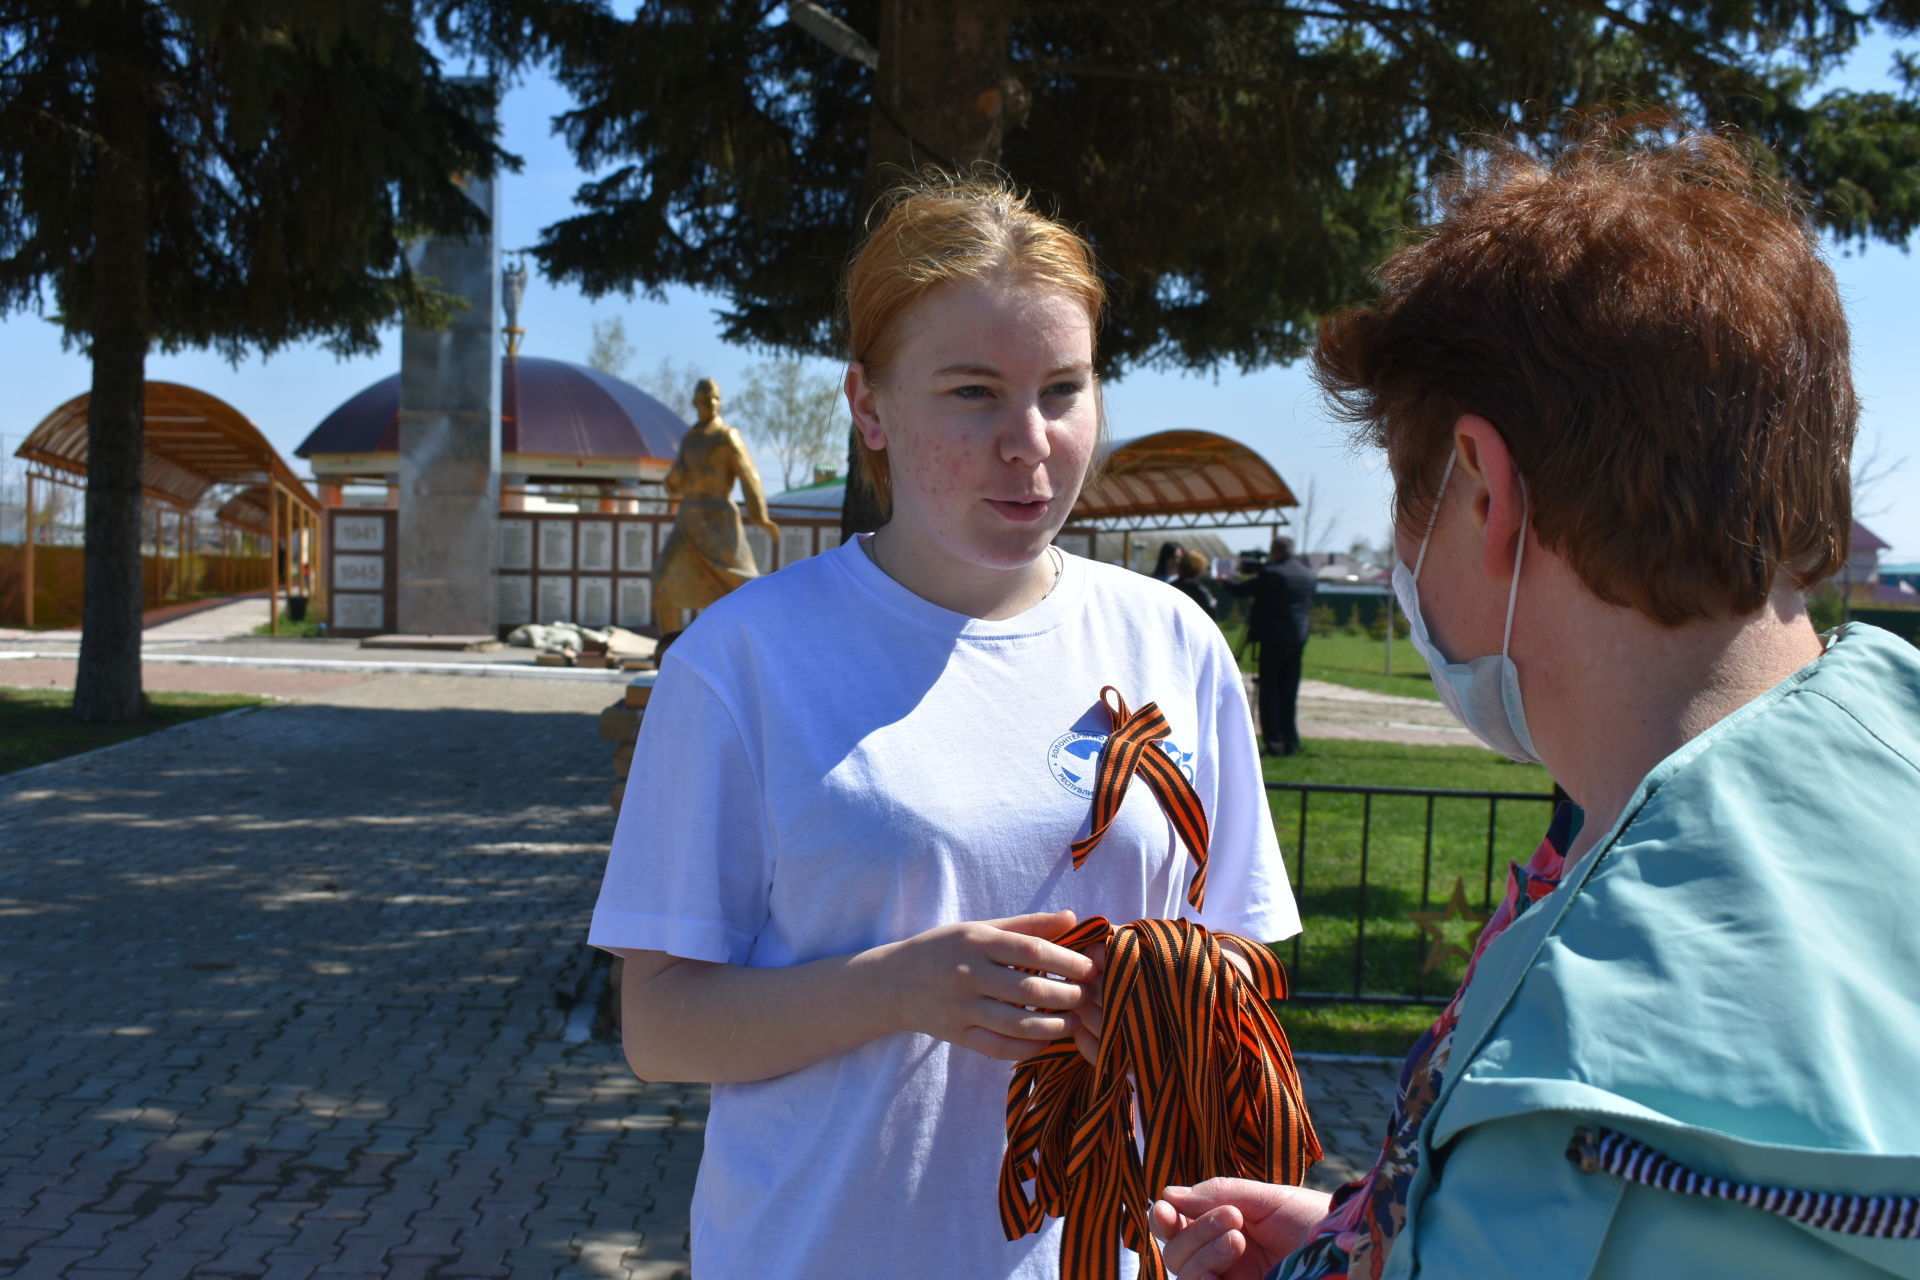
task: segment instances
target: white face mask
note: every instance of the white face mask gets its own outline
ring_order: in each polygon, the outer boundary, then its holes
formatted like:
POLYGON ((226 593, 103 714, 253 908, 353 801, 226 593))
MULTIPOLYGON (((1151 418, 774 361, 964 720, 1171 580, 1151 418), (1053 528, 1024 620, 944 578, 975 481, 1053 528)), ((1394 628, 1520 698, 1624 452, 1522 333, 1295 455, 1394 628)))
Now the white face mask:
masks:
POLYGON ((1412 571, 1401 561, 1396 561, 1391 579, 1399 605, 1409 620, 1411 642, 1426 662, 1443 703, 1483 744, 1516 760, 1540 764, 1526 722, 1516 667, 1507 655, 1530 508, 1522 480, 1523 524, 1508 603, 1501 654, 1480 657, 1466 663, 1449 662, 1431 641, 1419 608, 1417 581, 1457 454, 1450 455, 1412 571))

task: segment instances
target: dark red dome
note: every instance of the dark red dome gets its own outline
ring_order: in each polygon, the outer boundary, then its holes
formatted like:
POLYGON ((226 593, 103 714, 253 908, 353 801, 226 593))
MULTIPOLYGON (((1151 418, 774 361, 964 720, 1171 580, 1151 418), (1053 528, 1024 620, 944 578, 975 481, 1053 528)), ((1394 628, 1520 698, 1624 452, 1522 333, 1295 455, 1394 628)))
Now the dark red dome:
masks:
MULTIPOLYGON (((502 454, 623 459, 648 458, 671 464, 687 426, 678 414, 642 390, 618 378, 584 366, 553 359, 521 356, 502 358, 502 454)), ((299 456, 398 452, 399 373, 372 383, 328 414, 294 452, 299 456)))

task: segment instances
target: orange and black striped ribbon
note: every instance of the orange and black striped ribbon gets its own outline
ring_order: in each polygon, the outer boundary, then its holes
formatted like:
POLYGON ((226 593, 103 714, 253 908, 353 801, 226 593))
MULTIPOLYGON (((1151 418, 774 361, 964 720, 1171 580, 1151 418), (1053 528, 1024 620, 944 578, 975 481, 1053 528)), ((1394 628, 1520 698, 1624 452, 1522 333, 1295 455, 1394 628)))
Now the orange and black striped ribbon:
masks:
POLYGON ((1253 970, 1249 983, 1222 953, 1219 936, 1190 921, 1143 920, 1115 929, 1096 915, 1056 940, 1082 953, 1102 942, 1108 945, 1103 1027, 1097 1064, 1089 1065, 1068 1038, 1016 1065, 1007 1096, 1007 1147, 998 1184, 1000 1216, 1009 1241, 1038 1230, 1047 1216, 1064 1218, 1060 1272, 1065 1280, 1117 1280, 1121 1246, 1140 1254, 1140 1277, 1164 1280, 1166 1272, 1147 1225, 1147 1212, 1160 1188, 1224 1176, 1297 1184, 1321 1154, 1286 1038, 1267 1001, 1285 998, 1289 986, 1282 964, 1261 944, 1234 937, 1253 970))
POLYGON ((1177 765, 1156 743, 1170 734, 1169 724, 1153 701, 1130 713, 1122 695, 1112 686, 1105 686, 1100 694, 1111 720, 1111 732, 1096 768, 1090 834, 1071 844, 1073 866, 1078 870, 1091 850, 1101 841, 1117 814, 1133 777, 1138 773, 1154 793, 1195 862, 1196 867, 1186 898, 1196 911, 1204 905, 1210 827, 1198 794, 1177 765))

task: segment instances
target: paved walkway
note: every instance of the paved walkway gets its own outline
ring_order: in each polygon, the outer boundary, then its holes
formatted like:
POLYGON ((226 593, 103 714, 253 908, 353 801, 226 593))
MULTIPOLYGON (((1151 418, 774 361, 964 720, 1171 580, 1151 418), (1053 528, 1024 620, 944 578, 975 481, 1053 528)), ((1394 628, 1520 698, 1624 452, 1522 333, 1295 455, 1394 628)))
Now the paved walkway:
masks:
MULTIPOLYGON (((0 780, 0 1118, 0 1276, 88 1279, 185 1276, 677 1277, 686 1274, 687 1209, 707 1105, 705 1088, 634 1081, 613 1044, 585 1038, 595 960, 581 942, 610 831, 608 753, 589 716, 610 698, 604 683, 371 674, 340 686, 296 693, 302 701, 205 721, 0 780)), ((1303 1069, 1330 1157, 1318 1180, 1333 1182, 1369 1159, 1392 1076, 1382 1065, 1308 1061, 1303 1069)))
POLYGON ((1396 742, 1413 745, 1477 745, 1477 739, 1436 700, 1379 693, 1316 680, 1302 680, 1297 713, 1302 737, 1396 742))

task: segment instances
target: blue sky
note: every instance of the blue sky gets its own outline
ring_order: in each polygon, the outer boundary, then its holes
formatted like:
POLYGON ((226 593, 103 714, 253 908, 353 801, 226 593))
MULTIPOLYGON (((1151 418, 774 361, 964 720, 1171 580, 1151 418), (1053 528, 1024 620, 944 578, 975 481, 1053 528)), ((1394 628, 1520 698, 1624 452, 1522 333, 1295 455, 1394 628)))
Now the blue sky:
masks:
MULTIPOLYGON (((1117 440, 1172 427, 1204 428, 1240 440, 1262 454, 1303 498, 1313 481, 1321 509, 1314 526, 1333 525, 1321 546, 1344 549, 1356 536, 1379 542, 1386 530, 1386 484, 1376 459, 1355 454, 1323 416, 1303 368, 1197 376, 1137 371, 1107 385, 1107 409, 1117 440)), ((1860 457, 1875 455, 1885 464, 1912 459, 1879 483, 1863 505, 1863 521, 1891 545, 1890 558, 1920 559, 1920 386, 1920 258, 1878 243, 1864 250, 1834 253, 1834 264, 1852 321, 1856 378, 1864 406, 1860 457)), ((596 319, 622 318, 640 370, 651 370, 664 356, 738 389, 746 368, 770 355, 728 346, 718 338, 717 299, 687 290, 672 291, 663 302, 613 297, 590 301, 571 289, 534 278, 523 307, 524 353, 584 362, 596 319)), ((188 383, 221 397, 252 419, 287 458, 321 418, 369 382, 398 370, 398 329, 378 356, 341 362, 316 345, 232 366, 209 352, 149 357, 148 378, 188 383)), ((524 170, 502 177, 502 247, 531 245, 541 228, 566 216, 583 176, 548 122, 569 104, 563 91, 542 77, 513 88, 501 106, 506 147, 524 158, 524 170)), ((0 319, 0 365, 14 408, 0 418, 0 445, 8 454, 45 414, 89 386, 87 361, 62 349, 54 326, 27 311, 0 319)), ((1856 83, 1882 80, 1891 46, 1877 40, 1864 47, 1847 76, 1856 83)), ((1235 530, 1224 535, 1233 546, 1256 544, 1260 535, 1235 530)), ((762 459, 762 473, 778 488, 778 470, 762 459)))

